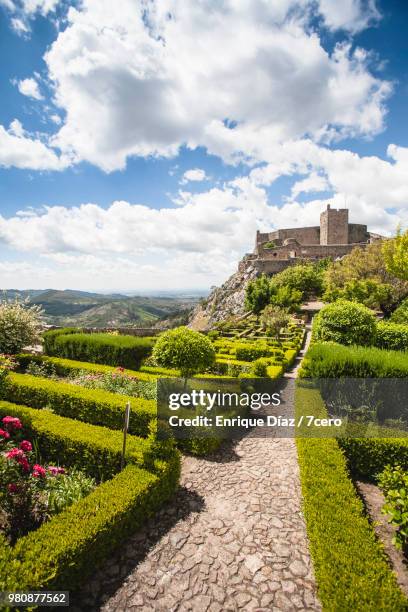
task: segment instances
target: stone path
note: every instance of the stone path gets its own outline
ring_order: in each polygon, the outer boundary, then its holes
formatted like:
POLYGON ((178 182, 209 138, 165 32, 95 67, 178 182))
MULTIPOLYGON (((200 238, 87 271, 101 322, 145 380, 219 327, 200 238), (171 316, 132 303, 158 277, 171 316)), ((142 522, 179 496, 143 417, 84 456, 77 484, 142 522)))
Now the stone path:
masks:
MULTIPOLYGON (((125 548, 100 571, 80 596, 81 608, 101 609, 106 612, 136 610, 162 612, 177 611, 212 612, 243 610, 319 610, 301 505, 299 475, 295 442, 292 438, 259 437, 260 432, 255 429, 241 440, 228 442, 211 458, 199 459, 187 456, 183 460, 181 486, 174 499, 149 522, 146 529, 129 540, 125 548)), ((293 410, 293 402, 288 402, 285 410, 288 417, 293 410)))

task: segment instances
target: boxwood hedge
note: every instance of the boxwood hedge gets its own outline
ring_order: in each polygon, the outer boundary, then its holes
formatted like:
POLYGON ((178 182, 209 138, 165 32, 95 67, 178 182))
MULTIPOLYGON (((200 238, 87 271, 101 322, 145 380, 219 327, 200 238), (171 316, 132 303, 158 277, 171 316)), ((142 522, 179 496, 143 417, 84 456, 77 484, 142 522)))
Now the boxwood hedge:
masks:
POLYGON ((142 359, 150 355, 155 339, 148 337, 138 337, 123 335, 116 336, 104 333, 71 333, 65 334, 61 333, 54 336, 52 342, 45 340, 44 349, 46 353, 50 355, 83 361, 87 361, 133 369, 139 369, 142 359))
MULTIPOLYGON (((57 375, 62 376, 68 376, 73 374, 77 374, 81 371, 104 374, 113 373, 118 370, 114 366, 110 366, 101 364, 97 364, 44 355, 27 353, 16 354, 16 360, 18 361, 20 370, 24 372, 30 363, 52 365, 57 375)), ((136 378, 142 381, 151 381, 156 379, 158 375, 150 374, 146 372, 124 369, 123 374, 127 376, 136 378)))
MULTIPOLYGON (((153 471, 149 471, 133 463, 132 452, 127 456, 129 463, 123 471, 101 484, 90 494, 54 517, 35 531, 20 539, 12 549, 3 539, 0 551, 0 590, 74 590, 111 554, 116 547, 143 524, 173 493, 177 487, 180 471, 180 459, 177 451, 167 449, 165 456, 155 458, 153 471)), ((70 435, 65 435, 64 428, 69 420, 50 414, 47 423, 42 422, 42 412, 16 406, 13 413, 21 418, 23 425, 39 436, 42 450, 55 448, 55 438, 60 437, 60 452, 64 462, 70 457, 72 444, 76 445, 78 438, 71 439, 70 435)), ((95 430, 95 438, 101 443, 100 428, 76 423, 74 429, 82 430, 83 438, 82 443, 86 446, 86 428, 88 432, 89 456, 95 451, 95 445, 90 430, 95 430)), ((108 448, 107 457, 111 457, 112 446, 108 435, 105 439, 108 448)), ((12 406, 3 404, 1 410, 11 413, 12 406)))
MULTIPOLYGON (((386 610, 401 611, 407 609, 408 601, 399 588, 384 552, 364 511, 364 507, 349 477, 346 460, 335 439, 297 438, 297 443, 303 499, 303 506, 314 569, 318 587, 318 593, 323 609, 333 612, 386 610)), ((326 409, 317 390, 304 388, 296 390, 296 416, 306 415, 327 416, 326 409)))
POLYGON ((57 414, 93 424, 108 427, 112 429, 121 429, 123 425, 123 417, 126 404, 130 400, 131 406, 129 433, 143 437, 148 435, 150 422, 155 419, 157 413, 155 401, 116 394, 98 389, 89 389, 76 385, 39 377, 11 372, 7 378, 7 383, 0 387, 0 398, 36 408, 50 408, 57 414))
POLYGON ((316 343, 311 346, 303 362, 302 369, 300 373, 301 377, 332 378, 340 377, 363 378, 405 378, 408 374, 408 353, 396 351, 386 351, 375 348, 370 348, 357 346, 347 347, 339 344, 329 343, 316 343))

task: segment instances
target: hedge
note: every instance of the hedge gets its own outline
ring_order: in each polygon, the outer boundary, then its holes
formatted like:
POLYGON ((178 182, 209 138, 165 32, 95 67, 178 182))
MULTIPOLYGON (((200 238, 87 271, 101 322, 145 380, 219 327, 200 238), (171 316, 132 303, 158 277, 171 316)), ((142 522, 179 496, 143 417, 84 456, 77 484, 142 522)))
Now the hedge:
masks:
POLYGON ((402 351, 408 351, 408 324, 400 324, 385 322, 378 322, 377 327, 376 346, 383 349, 402 351))
POLYGON ((62 335, 76 334, 81 332, 81 328, 69 327, 64 328, 56 329, 44 332, 43 337, 43 349, 45 353, 50 354, 54 354, 55 348, 55 343, 57 338, 62 335))
POLYGON ((364 478, 375 482, 379 474, 384 470, 387 465, 400 465, 404 470, 408 471, 408 439, 403 438, 339 438, 339 444, 344 451, 350 465, 350 468, 355 476, 360 478, 364 478))
POLYGON ((244 345, 240 344, 236 346, 235 354, 237 360, 248 361, 253 361, 261 357, 274 357, 277 362, 283 360, 284 354, 282 350, 275 348, 269 347, 261 344, 257 345, 251 344, 244 345))
MULTIPOLYGON (((159 458, 154 461, 155 473, 131 463, 112 479, 101 484, 91 493, 45 523, 38 529, 19 539, 14 548, 7 545, 3 539, 0 551, 0 589, 4 591, 49 589, 75 590, 114 550, 120 543, 127 540, 130 534, 141 526, 176 490, 180 473, 180 460, 178 452, 174 451, 164 459, 159 458)), ((47 447, 52 449, 56 423, 69 420, 51 414, 48 425, 40 422, 42 413, 16 405, 13 414, 21 416, 24 426, 39 433, 42 449, 48 434, 51 440, 47 447)), ((60 430, 61 442, 65 449, 64 459, 71 453, 71 439, 60 430)), ((97 428, 76 423, 75 427, 83 431, 97 428)), ((12 408, 2 403, 2 409, 11 412, 12 408)), ((92 437, 88 437, 89 447, 93 448, 92 437)), ((108 448, 110 442, 105 438, 108 448)))
MULTIPOLYGON (((113 373, 118 369, 113 366, 84 362, 62 358, 36 354, 22 353, 15 356, 19 364, 20 368, 24 373, 30 363, 43 364, 49 364, 53 366, 55 371, 58 376, 66 376, 79 373, 81 371, 87 371, 93 373, 108 374, 113 373)), ((123 370, 124 375, 135 378, 141 381, 150 381, 154 380, 158 377, 144 372, 127 369, 123 370)))
POLYGON ((304 360, 300 374, 301 377, 332 378, 342 377, 367 378, 404 378, 408 376, 408 353, 396 351, 386 351, 376 348, 369 348, 357 346, 348 347, 333 343, 316 343, 310 347, 304 360))
POLYGON ((95 363, 99 363, 133 369, 137 369, 141 366, 142 359, 150 355, 154 343, 154 339, 149 337, 137 337, 125 335, 121 335, 115 336, 110 334, 96 333, 87 334, 85 333, 71 333, 69 334, 60 334, 56 336, 51 344, 46 345, 45 352, 50 355, 83 361, 89 361, 95 363))
POLYGON ((117 394, 98 389, 88 389, 81 386, 29 375, 10 372, 7 378, 7 383, 0 388, 0 398, 40 409, 49 407, 57 414, 93 424, 108 427, 112 429, 121 429, 123 425, 123 417, 127 401, 131 402, 131 410, 129 426, 129 433, 144 437, 148 435, 150 422, 157 416, 156 405, 154 401, 117 394))
MULTIPOLYGON (((53 462, 60 462, 65 466, 76 466, 82 469, 99 480, 104 480, 111 477, 118 471, 120 467, 123 439, 122 432, 110 430, 105 427, 92 425, 57 415, 45 410, 40 410, 0 400, 0 418, 6 415, 20 417, 26 431, 38 439, 41 451, 53 462)), ((146 439, 129 435, 127 439, 126 456, 127 460, 140 466, 147 465, 150 460, 151 442, 146 439)))
MULTIPOLYGON (((303 500, 303 506, 310 548, 318 589, 318 595, 324 609, 331 612, 387 610, 400 611, 407 609, 408 601, 400 590, 383 550, 365 513, 363 503, 357 494, 348 474, 346 460, 335 439, 321 439, 297 438, 297 444, 303 500)), ((307 415, 326 416, 326 409, 317 390, 297 389, 296 402, 296 416, 307 415)))

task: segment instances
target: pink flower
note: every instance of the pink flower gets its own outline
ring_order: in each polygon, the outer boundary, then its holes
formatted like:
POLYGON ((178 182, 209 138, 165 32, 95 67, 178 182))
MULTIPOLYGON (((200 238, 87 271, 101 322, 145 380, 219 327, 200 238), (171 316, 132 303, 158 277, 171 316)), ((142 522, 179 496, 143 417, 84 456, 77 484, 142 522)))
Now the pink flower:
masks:
POLYGON ((10 437, 10 436, 9 432, 6 431, 2 429, 0 429, 0 437, 3 437, 5 439, 9 439, 10 437))
POLYGON ((20 449, 16 448, 14 448, 12 449, 5 454, 6 458, 11 459, 15 459, 17 460, 21 458, 25 458, 24 451, 20 449))
POLYGON ((20 444, 20 449, 26 452, 28 452, 32 451, 32 443, 27 440, 23 440, 20 444))
POLYGON ((55 476, 59 474, 65 474, 65 469, 63 468, 58 467, 54 466, 49 466, 48 469, 51 475, 55 476))
POLYGON ((32 473, 33 477, 45 477, 46 475, 46 470, 41 465, 37 464, 36 463, 33 467, 33 471, 32 473))
POLYGON ((18 492, 18 486, 14 483, 10 483, 7 488, 8 488, 9 493, 14 493, 18 492))
POLYGON ((2 420, 3 423, 5 427, 13 429, 21 429, 22 425, 21 421, 17 417, 5 416, 2 420))

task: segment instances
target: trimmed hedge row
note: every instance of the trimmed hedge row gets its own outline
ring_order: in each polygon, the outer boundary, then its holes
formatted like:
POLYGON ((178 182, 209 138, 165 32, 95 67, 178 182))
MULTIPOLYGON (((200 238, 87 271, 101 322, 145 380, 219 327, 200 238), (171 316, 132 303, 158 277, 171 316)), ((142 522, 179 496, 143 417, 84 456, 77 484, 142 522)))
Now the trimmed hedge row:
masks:
MULTIPOLYGON (((25 371, 30 363, 43 364, 49 364, 53 366, 58 376, 67 376, 73 374, 77 374, 82 370, 88 371, 92 373, 97 373, 106 374, 115 372, 118 369, 113 366, 84 362, 45 355, 22 353, 15 356, 18 362, 22 371, 25 371)), ((158 377, 144 372, 125 369, 123 372, 124 375, 135 378, 142 381, 150 381, 154 380, 158 377)))
MULTIPOLYGON (((346 460, 335 439, 319 439, 297 438, 297 444, 303 499, 303 505, 310 547, 318 589, 318 594, 324 609, 332 612, 385 610, 402 611, 407 609, 408 601, 400 590, 383 550, 365 513, 362 501, 358 496, 348 475, 346 460)), ((296 417, 303 415, 327 416, 327 412, 318 391, 306 388, 297 390, 296 401, 296 417)))
POLYGON ((350 465, 352 472, 358 477, 367 479, 371 481, 376 481, 379 474, 384 470, 387 465, 400 466, 408 472, 408 439, 404 438, 342 438, 338 440, 339 444, 344 451, 350 465))
MULTIPOLYGON (((177 450, 167 454, 166 459, 157 458, 154 462, 154 473, 131 463, 118 475, 100 485, 91 493, 56 516, 36 530, 18 540, 14 548, 7 545, 3 539, 0 551, 0 590, 75 590, 113 551, 121 542, 126 540, 132 532, 139 528, 176 490, 180 473, 180 458, 177 450)), ((48 435, 51 439, 47 448, 52 448, 56 424, 70 421, 50 414, 47 433, 45 424, 40 422, 43 413, 16 405, 13 414, 21 416, 23 425, 40 436, 42 451, 48 435)), ((71 438, 60 430, 58 435, 61 439, 64 460, 71 454, 71 438)), ((103 429, 74 423, 78 430, 103 429)), ((2 410, 12 411, 12 406, 1 403, 2 410)), ((92 438, 88 437, 90 452, 94 450, 92 438)), ((105 439, 109 449, 109 440, 105 439)))
POLYGON ((58 334, 54 336, 51 343, 46 340, 48 331, 45 335, 44 345, 45 351, 49 355, 90 362, 136 369, 140 367, 142 359, 150 355, 154 344, 154 338, 122 335, 115 336, 110 334, 98 333, 78 333, 58 334))
POLYGON ((332 378, 343 377, 366 378, 404 378, 408 376, 408 353, 396 351, 386 351, 376 348, 355 346, 349 347, 334 343, 315 343, 310 347, 304 360, 300 374, 301 377, 332 378))
MULTIPOLYGON (((113 476, 120 468, 123 438, 122 432, 111 430, 105 427, 92 425, 57 415, 45 410, 40 410, 0 400, 0 417, 8 415, 20 418, 24 424, 24 429, 38 439, 41 451, 50 461, 61 462, 66 466, 76 466, 82 469, 99 480, 104 480, 113 476)), ((129 435, 127 439, 126 457, 128 461, 143 466, 151 463, 151 441, 146 439, 129 435)))
POLYGON ((404 324, 391 323, 387 322, 378 322, 377 327, 376 346, 380 348, 389 350, 406 351, 408 350, 408 325, 404 324))
POLYGON ((67 328, 56 329, 44 332, 43 337, 43 349, 46 354, 52 355, 56 349, 56 341, 59 336, 73 334, 81 333, 82 330, 80 328, 70 327, 65 327, 67 328))
POLYGON ((131 404, 131 410, 129 426, 129 433, 144 437, 148 435, 150 422, 155 419, 157 413, 155 401, 116 394, 98 389, 89 389, 76 385, 52 380, 44 378, 11 372, 8 376, 6 384, 0 387, 0 398, 6 400, 40 409, 49 407, 57 414, 93 424, 120 430, 123 426, 123 417, 126 404, 129 400, 131 404))

